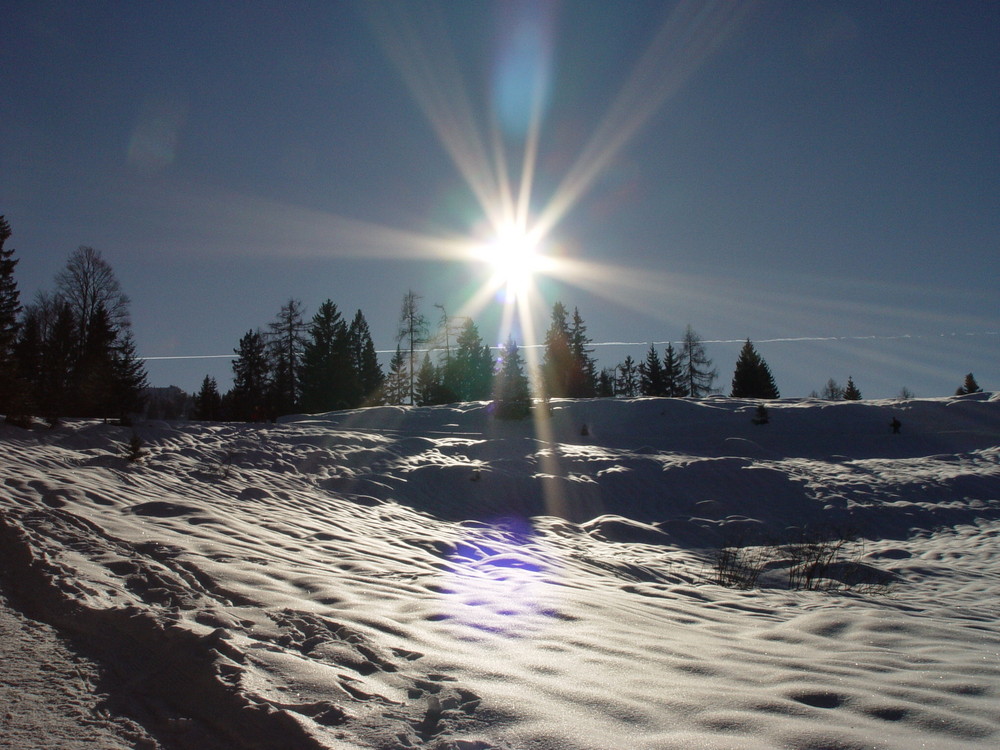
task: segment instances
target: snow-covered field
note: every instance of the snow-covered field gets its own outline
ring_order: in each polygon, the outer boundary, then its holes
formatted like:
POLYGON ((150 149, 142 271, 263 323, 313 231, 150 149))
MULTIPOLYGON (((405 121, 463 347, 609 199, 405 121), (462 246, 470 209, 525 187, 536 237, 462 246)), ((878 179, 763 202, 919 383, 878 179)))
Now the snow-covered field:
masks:
POLYGON ((770 423, 754 425, 756 403, 723 398, 555 401, 544 420, 494 421, 485 403, 425 408, 385 407, 287 419, 276 425, 144 422, 135 428, 149 454, 133 464, 121 457, 132 429, 72 420, 53 430, 0 427, 0 553, 4 598, 1 603, 0 748, 392 748, 585 750, 675 748, 941 748, 1000 747, 1000 395, 977 394, 936 400, 837 402, 783 400, 769 404, 770 423), (817 582, 822 590, 789 590, 790 543, 822 534, 854 539, 817 582), (766 550, 768 563, 753 588, 717 585, 718 548, 736 543, 748 560, 766 550), (888 426, 894 414, 903 425, 895 436, 888 426))

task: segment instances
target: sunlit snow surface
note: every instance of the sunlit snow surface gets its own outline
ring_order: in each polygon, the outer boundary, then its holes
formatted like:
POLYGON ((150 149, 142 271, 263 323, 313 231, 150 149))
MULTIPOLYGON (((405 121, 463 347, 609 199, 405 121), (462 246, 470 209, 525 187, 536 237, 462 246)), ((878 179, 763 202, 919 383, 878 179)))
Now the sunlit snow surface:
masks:
POLYGON ((941 400, 844 402, 782 401, 769 404, 770 424, 753 425, 756 403, 729 399, 553 402, 545 423, 493 421, 484 403, 417 409, 390 407, 290 418, 277 425, 146 423, 135 426, 149 455, 132 465, 121 457, 131 429, 73 420, 54 430, 0 427, 0 515, 6 579, 37 614, 84 643, 130 686, 118 703, 167 747, 536 749, 681 748, 907 748, 996 747, 1000 731, 1000 398, 979 395, 941 400), (793 541, 804 528, 848 531, 865 539, 860 561, 889 586, 845 592, 789 591, 775 574, 748 591, 713 584, 714 551, 726 542, 793 541), (903 422, 901 435, 890 434, 893 414, 903 422))

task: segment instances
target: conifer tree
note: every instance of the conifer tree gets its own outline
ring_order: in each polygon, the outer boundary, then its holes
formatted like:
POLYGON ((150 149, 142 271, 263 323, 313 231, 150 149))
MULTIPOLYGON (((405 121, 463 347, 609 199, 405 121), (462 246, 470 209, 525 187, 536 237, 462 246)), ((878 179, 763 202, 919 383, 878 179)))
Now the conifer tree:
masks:
POLYGON ((206 375, 199 391, 194 397, 195 407, 195 420, 215 421, 220 419, 222 414, 222 400, 218 390, 216 378, 206 375))
POLYGON ((688 324, 683 338, 680 359, 682 371, 682 383, 687 395, 697 399, 712 393, 714 380, 717 376, 717 371, 711 368, 712 362, 706 355, 701 339, 695 332, 692 327, 688 324))
POLYGON ((616 378, 613 370, 609 368, 603 368, 598 376, 597 387, 597 396, 603 398, 615 397, 615 392, 616 378))
POLYGON ((735 398, 746 398, 775 399, 779 397, 779 393, 768 365, 760 356, 749 339, 747 339, 738 357, 732 382, 731 396, 735 398))
POLYGON ((227 394, 232 418, 243 421, 263 421, 271 416, 269 397, 271 390, 271 365, 265 335, 259 330, 250 330, 241 338, 238 348, 233 351, 237 355, 232 364, 234 379, 233 389, 227 394))
POLYGON ((549 328, 546 334, 542 368, 542 380, 546 391, 545 396, 555 398, 569 397, 571 392, 571 374, 574 368, 574 358, 570 342, 570 331, 567 319, 568 312, 560 301, 553 304, 549 328))
POLYGON ((657 352, 653 344, 651 344, 644 361, 639 364, 639 391, 644 396, 661 396, 665 395, 662 366, 657 352))
POLYGON ((675 350, 672 343, 668 342, 663 359, 663 373, 664 395, 671 397, 684 397, 689 394, 684 384, 683 372, 679 354, 675 350))
POLYGON ((975 379, 973 373, 968 373, 965 377, 963 384, 956 391, 956 395, 966 395, 968 394, 982 392, 982 388, 978 384, 975 379))
POLYGON ((438 370, 431 361, 429 351, 425 355, 415 381, 415 404, 421 406, 436 404, 440 389, 438 377, 438 370))
POLYGON ((13 271, 20 260, 13 258, 14 252, 13 248, 6 248, 5 244, 12 234, 10 227, 4 216, 0 214, 0 367, 13 366, 14 348, 17 338, 19 324, 18 317, 22 309, 19 300, 19 293, 13 271))
POLYGON ((75 364, 73 372, 74 389, 73 393, 75 404, 70 416, 99 417, 108 418, 114 410, 115 388, 115 364, 113 356, 113 349, 115 334, 108 312, 102 304, 92 311, 83 341, 81 353, 75 364))
POLYGON ((456 349, 445 375, 445 384, 456 393, 457 398, 462 401, 479 401, 489 399, 492 392, 492 387, 494 363, 489 346, 484 343, 474 322, 467 318, 456 339, 456 349))
POLYGON ((406 356, 401 349, 401 345, 397 343, 397 349, 389 364, 389 370, 386 377, 384 387, 384 403, 391 405, 399 405, 404 403, 408 396, 408 384, 409 380, 406 365, 406 356))
POLYGON ((617 396, 627 398, 634 398, 639 392, 639 374, 637 366, 631 356, 626 356, 625 360, 618 366, 618 372, 615 384, 615 392, 617 396))
POLYGON ((354 361, 348 328, 335 304, 327 299, 319 308, 309 324, 307 337, 303 345, 301 372, 302 408, 309 413, 318 413, 347 408, 360 404, 362 391, 359 377, 354 367, 354 361))
POLYGON ((3 215, 0 215, 0 410, 10 419, 26 419, 30 408, 29 383, 22 377, 18 367, 17 348, 19 328, 19 315, 22 310, 19 300, 19 293, 14 274, 14 269, 19 261, 13 257, 14 249, 5 248, 5 244, 12 234, 10 226, 3 215))
POLYGON ((143 360, 137 356, 135 343, 131 329, 127 329, 123 332, 119 331, 114 344, 112 353, 114 377, 115 403, 119 418, 124 422, 130 415, 137 414, 144 408, 145 397, 144 392, 148 386, 148 379, 143 360))
POLYGON ((522 419, 530 413, 531 401, 528 380, 524 373, 522 360, 517 345, 511 337, 501 349, 499 369, 495 377, 493 405, 495 416, 502 419, 522 419))
POLYGON ((299 300, 290 299, 280 310, 275 320, 269 324, 268 344, 272 371, 271 387, 273 392, 271 399, 273 408, 279 414, 287 414, 298 410, 301 405, 302 392, 301 373, 306 327, 303 318, 303 306, 299 300))
POLYGON ((61 302, 58 306, 51 324, 45 327, 45 337, 42 343, 36 401, 45 416, 51 420, 64 416, 71 416, 75 413, 77 405, 73 394, 77 362, 80 355, 78 333, 74 316, 69 303, 61 302))
POLYGON ((595 395, 597 384, 596 366, 591 354, 593 350, 587 347, 592 340, 586 335, 586 328, 580 315, 578 308, 574 308, 571 327, 569 333, 570 350, 572 355, 572 364, 569 374, 568 395, 573 398, 590 398, 595 395))
POLYGON ((368 325, 360 308, 351 323, 348 332, 348 342, 353 370, 357 376, 360 389, 360 400, 356 405, 368 404, 372 405, 379 402, 384 380, 383 372, 379 363, 368 325))
POLYGON ((862 396, 860 391, 855 384, 852 377, 850 375, 843 392, 843 398, 846 400, 860 400, 862 396))

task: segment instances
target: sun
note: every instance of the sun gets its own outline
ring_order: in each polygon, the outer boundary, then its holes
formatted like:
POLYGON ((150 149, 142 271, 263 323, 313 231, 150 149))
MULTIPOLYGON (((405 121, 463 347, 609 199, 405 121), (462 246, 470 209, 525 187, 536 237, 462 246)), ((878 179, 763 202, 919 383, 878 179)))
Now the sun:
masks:
POLYGON ((536 274, 546 269, 547 259, 541 250, 538 240, 532 233, 511 225, 500 230, 494 239, 479 247, 478 257, 492 269, 492 285, 498 288, 505 287, 508 293, 517 296, 527 291, 536 274))

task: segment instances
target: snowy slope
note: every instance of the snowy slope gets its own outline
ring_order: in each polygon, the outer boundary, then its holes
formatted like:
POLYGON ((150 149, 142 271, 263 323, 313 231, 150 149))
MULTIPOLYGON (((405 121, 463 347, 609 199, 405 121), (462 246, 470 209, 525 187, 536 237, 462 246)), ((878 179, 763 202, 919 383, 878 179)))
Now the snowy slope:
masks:
POLYGON ((0 427, 0 546, 4 588, 20 609, 73 638, 73 647, 103 667, 109 710, 130 726, 137 722, 164 748, 716 748, 995 747, 1000 740, 1000 398, 980 394, 943 400, 838 402, 788 400, 770 403, 770 424, 753 424, 757 403, 723 398, 556 401, 534 421, 497 422, 483 403, 429 408, 386 407, 286 419, 276 425, 149 423, 136 426, 149 454, 132 464, 120 456, 132 430, 85 421, 68 422, 54 431, 0 427), (857 539, 845 548, 868 585, 836 592, 787 589, 787 562, 779 553, 753 589, 743 590, 714 584, 717 549, 730 543, 778 545, 822 532, 857 539), (901 435, 890 434, 893 415, 902 422, 901 435))

